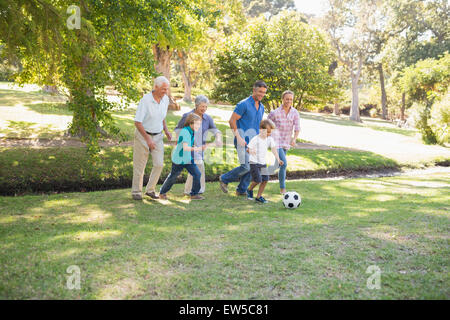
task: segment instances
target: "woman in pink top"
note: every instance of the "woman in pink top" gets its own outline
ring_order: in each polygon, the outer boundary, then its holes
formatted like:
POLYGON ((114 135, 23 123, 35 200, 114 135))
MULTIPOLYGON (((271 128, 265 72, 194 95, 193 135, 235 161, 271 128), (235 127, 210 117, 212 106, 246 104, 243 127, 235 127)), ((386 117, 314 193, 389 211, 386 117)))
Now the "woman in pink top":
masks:
MULTIPOLYGON (((276 132, 273 136, 278 149, 279 157, 283 162, 280 168, 278 176, 279 177, 280 191, 283 195, 286 191, 285 183, 287 163, 286 154, 290 147, 294 147, 300 131, 299 119, 300 120, 298 111, 293 107, 294 93, 289 90, 282 93, 282 105, 278 108, 269 113, 268 118, 274 122, 277 128, 276 132), (291 135, 294 130, 294 136, 291 135)), ((274 165, 278 166, 278 162, 274 165)))

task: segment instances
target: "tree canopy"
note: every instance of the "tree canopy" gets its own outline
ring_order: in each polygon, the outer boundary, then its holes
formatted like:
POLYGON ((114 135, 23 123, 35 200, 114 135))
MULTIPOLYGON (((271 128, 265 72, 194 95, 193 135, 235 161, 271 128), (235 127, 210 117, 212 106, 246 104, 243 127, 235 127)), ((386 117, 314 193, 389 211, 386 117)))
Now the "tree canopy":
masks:
POLYGON ((283 91, 289 89, 296 93, 295 105, 297 108, 326 103, 334 96, 336 83, 328 72, 330 66, 334 58, 333 54, 322 33, 303 22, 303 16, 295 12, 285 12, 266 22, 263 18, 259 18, 255 23, 249 26, 247 31, 230 38, 223 52, 217 53, 216 66, 218 79, 214 94, 216 98, 236 103, 250 94, 253 83, 257 80, 264 80, 269 88, 265 98, 271 108, 276 107, 283 91))

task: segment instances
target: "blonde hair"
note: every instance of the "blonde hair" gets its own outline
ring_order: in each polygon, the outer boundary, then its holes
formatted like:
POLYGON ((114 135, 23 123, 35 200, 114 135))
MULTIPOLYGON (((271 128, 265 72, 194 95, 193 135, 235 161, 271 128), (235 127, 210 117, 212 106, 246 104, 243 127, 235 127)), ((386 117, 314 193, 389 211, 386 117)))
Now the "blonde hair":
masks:
POLYGON ((291 90, 287 90, 282 93, 282 97, 280 98, 284 99, 284 96, 288 94, 290 94, 294 96, 294 92, 291 91, 291 90))
POLYGON ((265 119, 261 121, 260 125, 260 129, 268 129, 269 126, 271 129, 275 129, 276 127, 273 121, 269 119, 265 119))
POLYGON ((190 113, 187 117, 184 124, 184 127, 187 127, 191 125, 196 121, 200 121, 202 119, 199 116, 193 113, 190 113))

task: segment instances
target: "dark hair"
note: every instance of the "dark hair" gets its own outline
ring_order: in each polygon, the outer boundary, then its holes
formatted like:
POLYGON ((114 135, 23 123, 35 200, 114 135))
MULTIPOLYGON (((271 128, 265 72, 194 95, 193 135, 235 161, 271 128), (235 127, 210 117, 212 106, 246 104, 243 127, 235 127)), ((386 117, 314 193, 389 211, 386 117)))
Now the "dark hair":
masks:
POLYGON ((258 88, 263 87, 267 89, 268 88, 265 82, 261 80, 257 80, 254 84, 253 87, 254 89, 258 88))

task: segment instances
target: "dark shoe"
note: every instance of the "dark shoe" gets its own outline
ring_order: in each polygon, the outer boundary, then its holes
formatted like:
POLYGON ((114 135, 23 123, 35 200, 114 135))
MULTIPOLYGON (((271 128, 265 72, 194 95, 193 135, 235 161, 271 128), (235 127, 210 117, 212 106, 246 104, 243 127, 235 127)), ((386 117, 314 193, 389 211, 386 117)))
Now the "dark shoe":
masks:
POLYGON ((163 200, 167 200, 168 198, 166 194, 160 194, 158 198, 163 200))
POLYGON ((247 193, 243 193, 236 191, 235 195, 238 196, 247 196, 247 193))
POLYGON ((228 185, 222 181, 221 176, 219 176, 219 181, 221 190, 225 193, 228 193, 228 185))
POLYGON ((248 190, 246 191, 247 195, 247 199, 250 200, 254 200, 253 194, 253 190, 248 190))
POLYGON ((148 192, 144 194, 152 198, 153 199, 159 199, 159 196, 156 195, 155 192, 148 192))
POLYGON ((258 198, 255 198, 255 201, 262 203, 268 203, 268 200, 264 199, 262 196, 258 198))
POLYGON ((142 200, 143 199, 141 194, 132 194, 133 201, 134 200, 142 200))
POLYGON ((206 199, 202 196, 197 194, 198 195, 191 196, 191 200, 202 200, 206 199))

